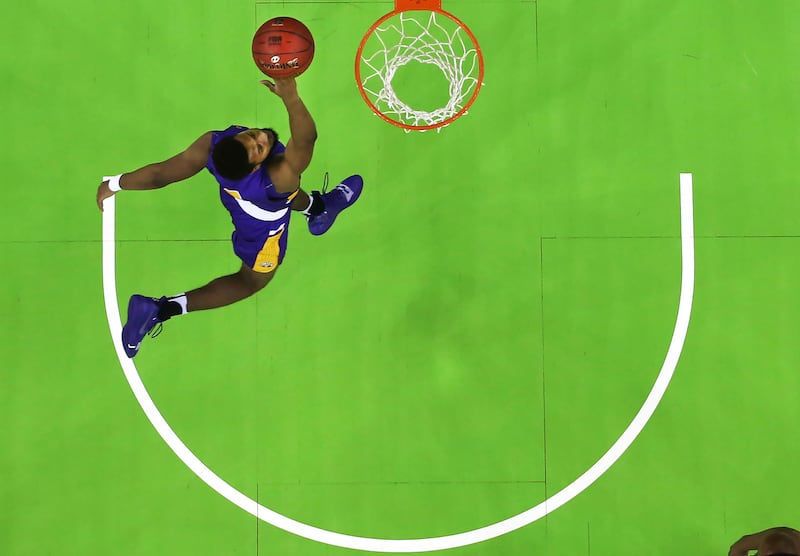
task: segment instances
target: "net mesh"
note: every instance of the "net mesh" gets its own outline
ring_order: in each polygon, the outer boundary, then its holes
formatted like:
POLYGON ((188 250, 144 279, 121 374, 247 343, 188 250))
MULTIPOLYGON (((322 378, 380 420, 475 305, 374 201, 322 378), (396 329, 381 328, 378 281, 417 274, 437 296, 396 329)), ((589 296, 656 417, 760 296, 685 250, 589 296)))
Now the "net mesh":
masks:
POLYGON ((396 14, 377 27, 365 42, 360 58, 361 85, 364 92, 377 110, 395 122, 413 127, 438 126, 457 115, 471 99, 476 92, 481 68, 480 53, 470 37, 456 21, 442 14, 415 11, 396 14), (399 98, 391 84, 398 70, 412 61, 434 65, 439 68, 449 83, 449 101, 443 106, 433 110, 417 110, 399 98))

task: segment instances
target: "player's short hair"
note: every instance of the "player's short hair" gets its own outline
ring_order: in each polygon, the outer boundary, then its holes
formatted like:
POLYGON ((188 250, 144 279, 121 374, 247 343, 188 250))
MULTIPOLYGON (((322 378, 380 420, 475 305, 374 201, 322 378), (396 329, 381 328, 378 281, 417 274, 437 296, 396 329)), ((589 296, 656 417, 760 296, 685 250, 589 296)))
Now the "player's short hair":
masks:
POLYGON ((228 136, 220 140, 214 147, 212 153, 212 159, 217 172, 221 177, 231 180, 239 180, 247 176, 254 168, 255 164, 249 162, 249 156, 246 147, 232 136, 228 136))

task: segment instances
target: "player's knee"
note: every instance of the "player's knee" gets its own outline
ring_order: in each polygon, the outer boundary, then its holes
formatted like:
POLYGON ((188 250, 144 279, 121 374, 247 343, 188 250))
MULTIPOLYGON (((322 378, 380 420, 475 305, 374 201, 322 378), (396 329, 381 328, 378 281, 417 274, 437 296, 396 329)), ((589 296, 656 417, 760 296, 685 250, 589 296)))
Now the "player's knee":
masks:
POLYGON ((257 272, 249 268, 243 267, 240 272, 240 275, 244 283, 248 289, 251 295, 261 290, 270 282, 274 275, 276 269, 268 273, 257 272))
POLYGON ((251 276, 248 282, 249 287, 252 293, 256 293, 262 289, 271 281, 273 273, 259 273, 255 276, 251 276))

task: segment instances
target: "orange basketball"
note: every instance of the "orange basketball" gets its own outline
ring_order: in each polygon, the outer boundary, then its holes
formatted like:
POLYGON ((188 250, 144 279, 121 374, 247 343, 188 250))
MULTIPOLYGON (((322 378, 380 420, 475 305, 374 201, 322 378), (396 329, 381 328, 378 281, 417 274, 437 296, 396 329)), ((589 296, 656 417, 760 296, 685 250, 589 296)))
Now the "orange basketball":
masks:
POLYGON ((308 29, 302 22, 290 17, 275 17, 262 24, 256 32, 252 44, 252 54, 255 62, 261 72, 272 78, 295 77, 303 73, 312 62, 315 50, 313 37, 308 29))

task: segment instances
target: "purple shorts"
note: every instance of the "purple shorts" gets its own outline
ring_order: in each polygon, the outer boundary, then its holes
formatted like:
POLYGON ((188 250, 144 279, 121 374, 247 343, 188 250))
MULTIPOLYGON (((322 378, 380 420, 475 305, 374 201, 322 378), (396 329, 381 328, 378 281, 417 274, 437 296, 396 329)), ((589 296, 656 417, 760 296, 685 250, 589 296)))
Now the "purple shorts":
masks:
POLYGON ((286 252, 289 227, 289 211, 284 219, 272 222, 234 222, 236 228, 232 235, 232 240, 234 252, 243 262, 246 266, 260 273, 268 273, 274 271, 283 260, 286 252))

